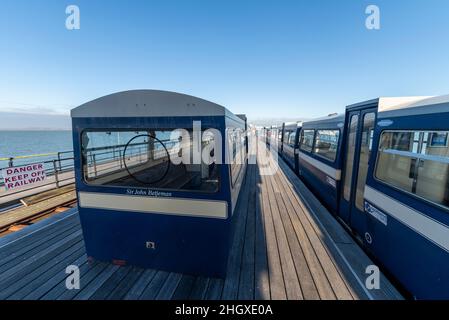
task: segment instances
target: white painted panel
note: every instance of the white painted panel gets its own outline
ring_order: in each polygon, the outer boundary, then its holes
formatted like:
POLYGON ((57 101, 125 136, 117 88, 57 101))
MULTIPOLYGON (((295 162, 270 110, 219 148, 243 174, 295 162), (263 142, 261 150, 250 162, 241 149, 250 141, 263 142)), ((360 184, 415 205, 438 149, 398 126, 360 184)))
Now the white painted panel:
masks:
POLYGON ((227 219, 227 203, 223 201, 197 200, 191 199, 167 198, 160 198, 144 196, 118 195, 114 194, 78 192, 79 202, 80 208, 92 208, 110 210, 161 214, 200 217, 227 219))
POLYGON ((420 212, 413 209, 390 197, 370 187, 366 186, 365 191, 365 199, 402 223, 419 233, 445 250, 449 252, 449 227, 431 218, 420 212))
POLYGON ((299 157, 310 164, 326 174, 327 175, 337 181, 341 180, 341 170, 338 170, 319 161, 301 152, 299 152, 299 157))

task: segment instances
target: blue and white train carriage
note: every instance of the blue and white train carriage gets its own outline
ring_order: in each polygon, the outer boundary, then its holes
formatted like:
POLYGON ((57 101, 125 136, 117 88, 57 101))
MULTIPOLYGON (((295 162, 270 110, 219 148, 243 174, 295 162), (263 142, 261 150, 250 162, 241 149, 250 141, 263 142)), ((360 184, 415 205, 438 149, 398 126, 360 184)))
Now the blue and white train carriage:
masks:
POLYGON ((347 112, 348 119, 358 115, 359 122, 355 150, 356 157, 353 166, 346 160, 348 172, 352 168, 352 180, 347 185, 352 195, 349 221, 364 239, 367 247, 402 284, 411 293, 417 298, 433 299, 449 299, 449 96, 429 98, 384 98, 348 107, 347 112))
POLYGON ((340 193, 341 172, 342 164, 341 154, 343 130, 344 130, 344 115, 330 115, 327 117, 305 122, 302 125, 299 149, 297 153, 298 170, 298 174, 317 195, 320 200, 325 204, 332 213, 337 213, 338 209, 338 200, 340 193))
POLYGON ((330 208, 335 209, 338 215, 362 240, 365 246, 377 259, 416 299, 449 299, 449 96, 435 97, 381 98, 353 105, 347 107, 345 118, 337 117, 332 119, 304 123, 299 155, 301 175, 330 208))
POLYGON ((92 101, 72 110, 73 133, 76 181, 80 217, 88 256, 98 260, 178 272, 225 277, 227 259, 230 246, 230 230, 233 214, 246 170, 245 121, 233 114, 225 108, 209 101, 178 93, 150 90, 137 90, 113 94, 92 101))

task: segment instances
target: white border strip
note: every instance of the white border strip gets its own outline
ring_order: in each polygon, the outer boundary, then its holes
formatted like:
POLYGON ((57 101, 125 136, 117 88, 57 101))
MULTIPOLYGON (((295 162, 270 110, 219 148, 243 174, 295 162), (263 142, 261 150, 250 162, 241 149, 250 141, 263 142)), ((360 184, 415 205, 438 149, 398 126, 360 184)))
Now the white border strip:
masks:
POLYGON ((143 196, 136 196, 99 193, 78 192, 79 206, 82 208, 86 208, 112 210, 121 211, 172 215, 198 217, 211 218, 226 219, 228 215, 228 211, 227 202, 223 201, 199 200, 191 199, 169 198, 163 198, 143 196))
POLYGON ((330 177, 338 181, 341 180, 341 170, 338 170, 327 165, 307 155, 300 151, 299 154, 299 158, 300 158, 307 162, 318 169, 323 172, 330 177))
POLYGON ((366 200, 383 210, 386 214, 390 215, 437 245, 443 249, 449 252, 449 227, 429 217, 424 214, 409 207, 374 189, 368 186, 366 186, 364 195, 366 200))

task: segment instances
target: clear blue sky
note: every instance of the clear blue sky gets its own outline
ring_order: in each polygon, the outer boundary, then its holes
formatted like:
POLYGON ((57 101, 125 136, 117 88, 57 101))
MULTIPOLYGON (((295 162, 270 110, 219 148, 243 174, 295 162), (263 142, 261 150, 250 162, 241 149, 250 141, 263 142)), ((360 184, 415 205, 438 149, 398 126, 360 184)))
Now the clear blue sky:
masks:
POLYGON ((336 1, 332 0, 258 1, 248 0, 190 0, 178 1, 166 0, 124 1, 76 0, 70 1, 2 0, 0 6, 0 110, 22 109, 43 112, 64 112, 74 106, 106 94, 129 89, 148 88, 177 91, 194 95, 225 105, 235 112, 246 113, 252 117, 315 117, 342 110, 345 105, 380 96, 437 95, 449 93, 449 0, 375 0, 371 1, 355 0, 336 1), (65 7, 71 4, 77 4, 81 11, 81 31, 65 30, 65 7), (365 8, 371 3, 381 8, 381 31, 370 31, 365 28, 365 8))

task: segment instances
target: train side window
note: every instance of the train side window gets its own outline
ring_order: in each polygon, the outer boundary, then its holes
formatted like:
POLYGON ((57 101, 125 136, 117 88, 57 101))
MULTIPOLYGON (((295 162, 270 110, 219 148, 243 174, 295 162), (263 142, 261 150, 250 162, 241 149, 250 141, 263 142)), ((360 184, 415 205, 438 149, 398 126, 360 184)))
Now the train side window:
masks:
POLYGON ((420 160, 417 167, 416 178, 416 184, 415 189, 417 195, 435 203, 449 207, 449 149, 448 140, 449 132, 425 132, 421 134, 420 160))
MULTIPOLYGON (((414 172, 414 165, 416 161, 416 157, 417 153, 413 153, 414 133, 412 132, 383 132, 381 136, 378 156, 376 168, 376 176, 378 179, 407 192, 412 192, 413 188, 414 172)), ((418 151, 418 147, 416 147, 416 151, 418 151)))
POLYGON ((240 175, 243 166, 245 162, 245 156, 246 152, 245 143, 245 137, 242 131, 238 129, 235 129, 229 132, 230 145, 232 146, 232 157, 230 165, 231 171, 231 178, 232 186, 234 186, 238 179, 240 175))
POLYGON ((344 182, 343 189, 343 196, 346 201, 350 201, 351 193, 352 180, 354 160, 355 154, 355 147, 357 135, 357 131, 359 119, 359 115, 353 115, 350 121, 348 134, 347 145, 345 172, 344 182))
POLYGON ((315 132, 314 130, 303 130, 301 134, 301 144, 300 149, 308 152, 312 152, 314 138, 315 132))
POLYGON ((402 190, 413 194, 427 200, 443 206, 449 207, 449 132, 438 131, 436 132, 422 131, 406 132, 387 132, 382 133, 381 141, 376 168, 376 178, 402 190), (406 142, 408 138, 408 150, 406 150, 406 142))
POLYGON ((294 147, 295 145, 296 136, 296 132, 292 132, 289 136, 288 142, 289 146, 294 147))
POLYGON ((331 161, 335 161, 337 151, 340 132, 339 130, 318 130, 315 139, 315 148, 314 153, 323 157, 331 161))
POLYGON ((284 133, 283 142, 287 144, 288 144, 290 133, 290 131, 285 131, 284 133))

